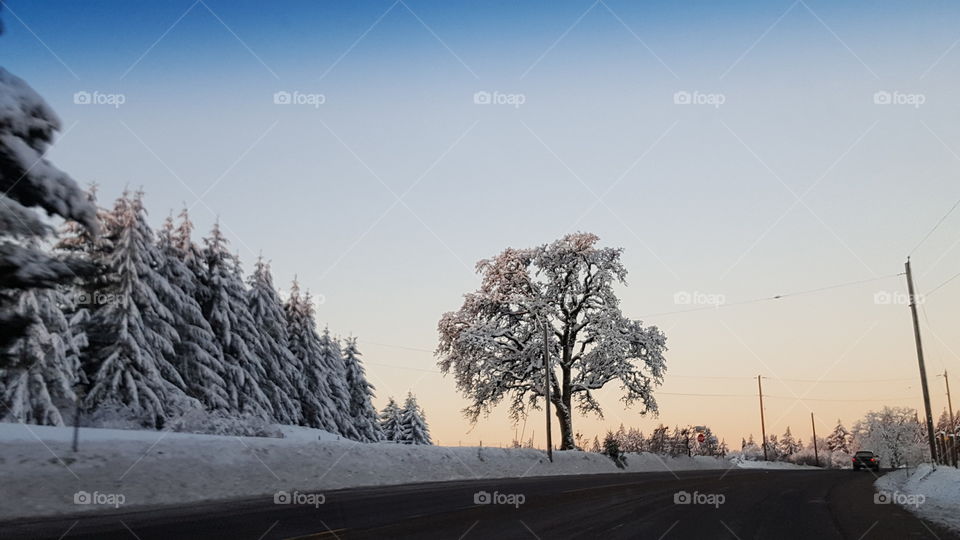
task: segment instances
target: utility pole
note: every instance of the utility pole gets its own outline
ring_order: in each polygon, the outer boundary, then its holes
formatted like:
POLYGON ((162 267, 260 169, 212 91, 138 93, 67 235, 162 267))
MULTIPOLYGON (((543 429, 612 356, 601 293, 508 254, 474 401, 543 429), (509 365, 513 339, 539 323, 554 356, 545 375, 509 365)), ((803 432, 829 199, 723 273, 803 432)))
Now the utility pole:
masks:
POLYGON ((815 455, 815 460, 816 466, 819 466, 818 449, 817 444, 817 440, 815 428, 814 414, 815 413, 811 412, 811 421, 813 432, 813 443, 815 455))
POLYGON ((543 321, 544 355, 545 377, 546 418, 546 429, 547 451, 549 461, 553 463, 551 421, 551 370, 549 352, 548 319, 544 315, 543 321))
POLYGON ((765 425, 763 405, 763 397, 762 390, 761 375, 757 375, 758 383, 759 396, 760 408, 761 427, 762 433, 762 447, 764 455, 764 461, 768 461, 767 448, 767 440, 765 432, 765 425))
POLYGON ((910 259, 908 256, 905 267, 908 286, 909 300, 913 323, 920 376, 925 408, 928 439, 930 448, 931 462, 935 464, 937 460, 937 455, 929 392, 926 374, 917 309, 916 306, 916 299, 912 277, 910 259))
POLYGON ((954 467, 958 467, 957 452, 957 444, 956 440, 957 436, 956 431, 956 425, 952 403, 948 376, 948 372, 945 370, 943 374, 945 381, 948 402, 949 418, 950 422, 949 427, 950 432, 948 435, 948 439, 951 443, 951 451, 950 449, 951 460, 954 467))

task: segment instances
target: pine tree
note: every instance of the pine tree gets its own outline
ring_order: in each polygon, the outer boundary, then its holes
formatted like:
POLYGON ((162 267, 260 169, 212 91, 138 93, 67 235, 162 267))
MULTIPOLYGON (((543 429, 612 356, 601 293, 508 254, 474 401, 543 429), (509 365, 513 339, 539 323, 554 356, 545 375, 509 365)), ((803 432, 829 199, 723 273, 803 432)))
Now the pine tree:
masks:
POLYGON ((249 276, 247 302, 248 308, 260 331, 260 347, 263 352, 264 365, 268 383, 265 388, 274 405, 274 411, 277 421, 287 424, 299 424, 302 418, 302 410, 299 399, 302 392, 300 385, 300 363, 290 350, 287 323, 282 302, 273 284, 269 264, 259 257, 255 265, 254 272, 249 276))
POLYGON ((423 445, 432 445, 432 443, 423 410, 421 409, 412 393, 408 393, 408 395, 401 413, 401 437, 404 444, 423 445))
POLYGON ((174 317, 174 325, 180 339, 174 345, 176 356, 175 364, 185 383, 187 394, 199 400, 208 409, 229 409, 230 405, 226 382, 223 377, 227 369, 221 348, 195 297, 198 285, 196 277, 184 261, 186 254, 175 241, 172 217, 167 217, 158 235, 158 247, 161 257, 159 272, 170 282, 167 304, 174 317))
MULTIPOLYGON (((338 433, 352 440, 362 440, 351 415, 351 398, 346 376, 346 370, 341 350, 338 342, 330 336, 329 328, 325 328, 320 337, 321 353, 319 358, 322 370, 327 374, 327 380, 330 391, 329 397, 333 405, 338 433)), ((313 304, 307 292, 309 303, 313 304)))
POLYGON ((374 395, 374 386, 367 381, 358 350, 356 338, 351 337, 346 340, 346 345, 343 350, 343 361, 345 366, 346 378, 350 396, 350 414, 361 441, 374 442, 380 440, 381 436, 380 428, 377 417, 377 412, 372 403, 374 395))
POLYGON ((174 315, 163 302, 170 296, 170 285, 157 269, 160 265, 159 255, 153 243, 152 233, 146 223, 140 194, 131 200, 125 193, 115 204, 112 219, 116 227, 114 239, 104 262, 112 279, 98 292, 102 301, 94 304, 88 332, 89 342, 88 351, 91 387, 85 399, 87 407, 94 408, 106 402, 118 402, 127 406, 146 426, 160 427, 171 414, 200 405, 184 393, 185 384, 171 360, 175 355, 175 343, 180 339, 174 327, 174 315))
POLYGON ((64 424, 60 411, 61 407, 72 404, 76 398, 74 387, 81 379, 78 346, 82 345, 83 334, 77 335, 59 307, 65 299, 58 289, 33 289, 21 294, 17 314, 32 322, 27 328, 27 334, 17 341, 13 348, 14 365, 10 369, 0 370, 0 403, 3 407, 0 421, 12 421, 25 423, 60 426, 64 424))
POLYGON ((234 412, 269 419, 274 417, 273 407, 263 387, 268 378, 262 362, 257 327, 247 306, 247 294, 237 258, 226 250, 227 241, 220 232, 219 225, 215 224, 209 237, 204 239, 205 246, 202 253, 206 265, 200 297, 204 299, 202 310, 223 353, 226 366, 224 374, 229 405, 234 412))
POLYGON ((850 450, 849 445, 851 440, 851 436, 847 429, 842 424, 841 420, 838 419, 837 425, 831 434, 826 439, 827 448, 832 452, 842 452, 850 455, 850 450))
POLYGON ((55 113, 31 87, 21 79, 0 68, 0 306, 0 369, 15 341, 25 336, 33 320, 23 313, 16 313, 21 304, 19 296, 25 291, 36 288, 50 288, 93 270, 82 261, 55 256, 40 250, 38 241, 51 235, 53 230, 33 208, 43 209, 47 214, 78 222, 94 235, 97 230, 95 211, 83 192, 69 176, 55 167, 44 157, 57 131, 61 130, 61 122, 55 113))
POLYGON ((395 401, 393 397, 390 397, 387 404, 380 413, 379 418, 379 424, 383 437, 383 441, 398 442, 402 442, 402 410, 395 401))
POLYGON ((788 457, 798 452, 803 446, 793 437, 789 425, 779 442, 778 452, 781 456, 788 457))
POLYGON ((340 434, 336 416, 340 414, 331 398, 333 394, 329 379, 331 375, 322 362, 323 348, 320 337, 317 333, 312 301, 309 295, 301 296, 298 283, 294 279, 289 297, 284 307, 288 327, 290 334, 289 339, 290 349, 300 365, 300 378, 302 382, 300 398, 304 425, 311 427, 323 429, 336 434, 340 434))

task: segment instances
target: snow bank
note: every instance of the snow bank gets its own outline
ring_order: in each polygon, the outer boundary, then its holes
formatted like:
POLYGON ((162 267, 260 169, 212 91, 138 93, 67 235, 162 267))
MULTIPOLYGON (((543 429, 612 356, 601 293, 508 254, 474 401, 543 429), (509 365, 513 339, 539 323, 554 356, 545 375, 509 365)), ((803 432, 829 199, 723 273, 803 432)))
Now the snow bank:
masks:
MULTIPOLYGON (((582 452, 556 452, 553 465, 540 450, 475 447, 408 446, 389 443, 354 443, 317 430, 284 426, 285 439, 187 434, 183 433, 81 428, 79 453, 71 452, 72 428, 0 424, 0 500, 0 519, 133 506, 188 503, 197 501, 272 495, 279 491, 319 492, 349 487, 465 479, 622 472, 604 455, 582 452)), ((627 472, 702 469, 720 469, 731 466, 728 461, 703 457, 668 458, 649 454, 629 454, 627 472)))
POLYGON ((960 470, 951 467, 941 466, 934 470, 929 464, 923 464, 909 472, 903 469, 884 475, 875 482, 879 497, 884 501, 891 501, 902 505, 923 518, 940 523, 956 530, 960 531, 960 475, 960 470))
POLYGON ((787 462, 775 461, 759 461, 745 460, 737 458, 730 461, 735 467, 746 469, 765 469, 788 470, 823 470, 823 468, 810 465, 800 465, 787 462))

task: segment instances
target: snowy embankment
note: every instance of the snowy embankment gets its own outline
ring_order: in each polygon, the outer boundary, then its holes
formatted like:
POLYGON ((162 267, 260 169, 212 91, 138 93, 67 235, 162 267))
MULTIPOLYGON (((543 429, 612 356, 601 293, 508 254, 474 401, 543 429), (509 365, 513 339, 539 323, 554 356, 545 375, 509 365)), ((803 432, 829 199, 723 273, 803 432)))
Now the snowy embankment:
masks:
MULTIPOLYGON (((286 438, 236 437, 165 432, 81 428, 79 453, 71 452, 72 429, 0 423, 0 501, 0 519, 147 505, 178 504, 209 500, 272 495, 279 491, 321 492, 349 487, 466 479, 621 472, 605 455, 581 452, 555 452, 555 464, 548 463, 544 452, 538 450, 465 447, 443 447, 353 443, 319 430, 282 426, 286 438)), ((728 461, 708 457, 670 458, 647 454, 629 454, 627 472, 646 471, 721 469, 731 466, 728 461)))
POLYGON ((874 484, 878 491, 877 502, 900 504, 909 510, 926 519, 943 524, 960 532, 960 470, 940 465, 935 471, 930 465, 924 464, 915 469, 894 471, 879 478, 874 484))

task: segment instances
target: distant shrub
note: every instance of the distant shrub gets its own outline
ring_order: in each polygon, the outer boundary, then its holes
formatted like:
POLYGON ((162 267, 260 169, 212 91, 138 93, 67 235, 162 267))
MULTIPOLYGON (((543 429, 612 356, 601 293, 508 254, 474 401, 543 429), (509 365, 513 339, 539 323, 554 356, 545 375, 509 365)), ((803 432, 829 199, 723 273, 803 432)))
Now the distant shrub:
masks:
POLYGON ((194 409, 168 421, 164 429, 166 431, 202 434, 236 436, 284 438, 283 432, 264 419, 251 415, 232 416, 224 411, 210 411, 194 409))

